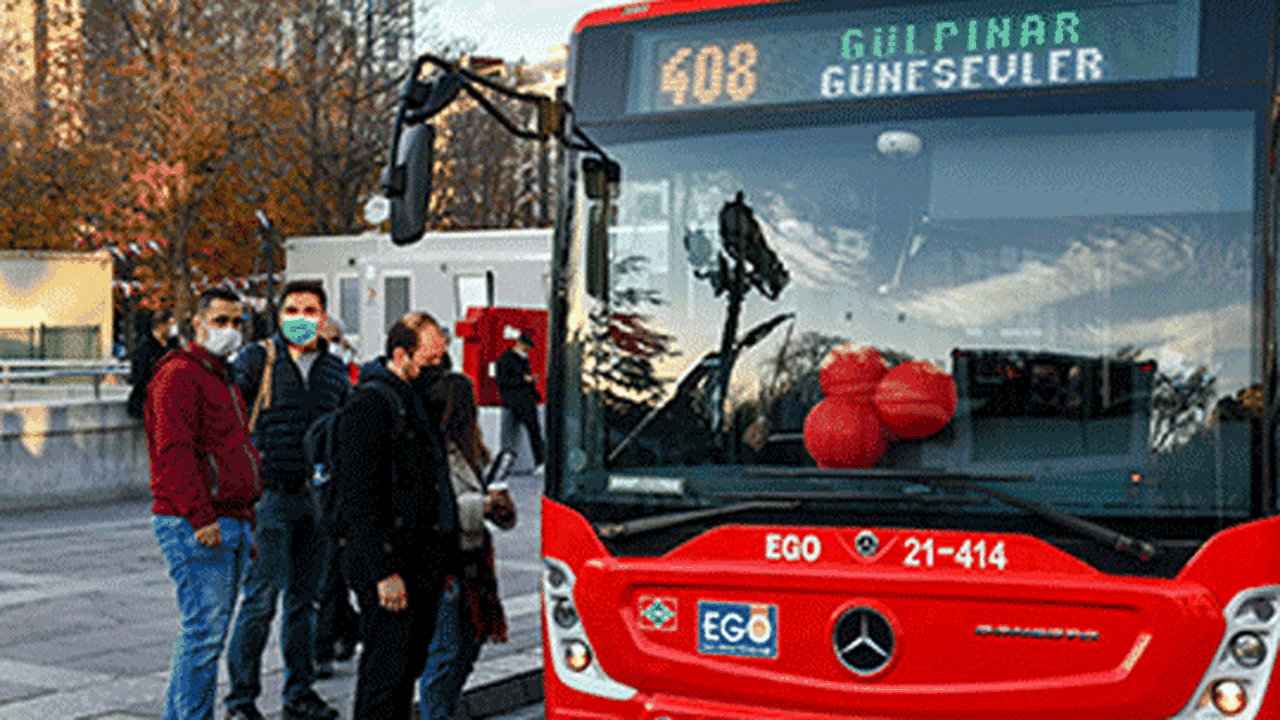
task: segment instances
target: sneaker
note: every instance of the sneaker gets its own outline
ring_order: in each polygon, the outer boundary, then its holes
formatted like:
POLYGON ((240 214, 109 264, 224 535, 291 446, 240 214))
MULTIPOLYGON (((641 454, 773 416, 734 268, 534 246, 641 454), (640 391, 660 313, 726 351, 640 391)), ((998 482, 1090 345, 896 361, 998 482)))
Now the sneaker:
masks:
POLYGON ((333 663, 329 661, 321 661, 316 664, 315 671, 314 673, 316 678, 324 680, 327 679, 331 679, 334 675, 334 670, 333 663))
POLYGON ((313 691, 309 691, 299 698, 284 704, 282 719, 287 720, 337 720, 339 713, 336 709, 330 706, 313 691))
POLYGON ((226 720, 265 720, 264 716, 259 712, 255 705, 250 704, 246 705, 240 705, 227 708, 226 720))

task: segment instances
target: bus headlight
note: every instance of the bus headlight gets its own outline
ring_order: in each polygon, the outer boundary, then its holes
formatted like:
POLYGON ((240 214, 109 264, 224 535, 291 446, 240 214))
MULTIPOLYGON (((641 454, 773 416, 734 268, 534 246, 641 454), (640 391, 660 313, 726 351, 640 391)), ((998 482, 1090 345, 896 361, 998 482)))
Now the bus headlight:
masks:
POLYGON ((1249 603, 1249 607, 1259 622, 1269 622, 1275 613, 1275 608, 1271 600, 1264 598, 1258 598, 1249 603))
POLYGON ((553 618, 556 624, 565 629, 569 629, 578 623, 578 616, 572 602, 566 598, 556 599, 553 611, 553 618))
POLYGON ((1202 720, 1208 717, 1230 717, 1236 720, 1256 720, 1264 704, 1277 654, 1268 647, 1269 642, 1280 636, 1280 615, 1276 611, 1280 596, 1280 586, 1244 588, 1227 603, 1223 613, 1225 628, 1217 649, 1189 704, 1169 720, 1202 720))
POLYGON ((1236 635, 1231 642, 1231 652, 1236 661, 1243 667, 1252 668, 1259 666, 1265 660, 1267 650, 1264 642, 1259 636, 1251 632, 1246 632, 1236 635))
POLYGON ((592 658, 590 649, 585 643, 578 641, 570 641, 564 645, 564 654, 566 665, 575 672, 582 672, 590 666, 592 658))
POLYGON ((1245 690, 1242 684, 1234 680, 1223 680, 1215 684, 1211 690, 1211 696, 1214 706, 1225 715, 1232 716, 1236 715, 1243 711, 1247 704, 1247 698, 1245 690))
POLYGON ((565 571, 558 567, 554 566, 548 566, 546 576, 547 585, 555 589, 559 589, 564 586, 567 579, 565 571))
POLYGON ((591 622, 592 613, 588 612, 585 621, 578 611, 575 596, 577 578, 568 564, 556 558, 544 556, 543 589, 543 626, 554 678, 570 689, 594 696, 623 701, 629 700, 637 694, 637 690, 612 679, 596 660, 586 625, 591 622))

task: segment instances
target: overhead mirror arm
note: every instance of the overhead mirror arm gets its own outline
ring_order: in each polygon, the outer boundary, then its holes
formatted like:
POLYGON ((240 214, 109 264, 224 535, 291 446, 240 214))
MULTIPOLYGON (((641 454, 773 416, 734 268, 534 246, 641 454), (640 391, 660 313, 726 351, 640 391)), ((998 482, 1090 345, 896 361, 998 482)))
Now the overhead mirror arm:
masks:
POLYGON ((389 159, 381 181, 382 191, 391 203, 391 238, 396 245, 416 243, 425 233, 432 186, 435 134, 428 122, 450 105, 461 93, 465 93, 515 137, 536 141, 557 140, 566 148, 596 154, 612 172, 607 173, 611 186, 615 187, 619 173, 617 164, 578 127, 569 127, 573 109, 563 100, 514 90, 454 62, 426 53, 416 59, 402 85, 390 145, 389 159), (506 115, 482 89, 537 107, 537 126, 535 130, 525 129, 506 115), (425 80, 419 78, 427 65, 434 65, 440 72, 425 80))
MULTIPOLYGON (((427 64, 433 65, 443 73, 442 78, 455 78, 459 89, 469 95, 510 133, 523 139, 532 140, 556 139, 571 149, 596 153, 607 160, 605 152, 578 128, 566 129, 566 120, 573 112, 567 101, 515 90, 455 62, 430 54, 424 54, 417 59, 406 84, 429 85, 416 78, 427 64), (535 106, 538 114, 538 122, 536 131, 523 129, 507 117, 479 88, 535 106)), ((412 108, 405 119, 411 124, 427 121, 440 112, 456 97, 456 92, 438 106, 420 101, 420 108, 412 108)), ((402 105, 406 94, 402 92, 402 105)))

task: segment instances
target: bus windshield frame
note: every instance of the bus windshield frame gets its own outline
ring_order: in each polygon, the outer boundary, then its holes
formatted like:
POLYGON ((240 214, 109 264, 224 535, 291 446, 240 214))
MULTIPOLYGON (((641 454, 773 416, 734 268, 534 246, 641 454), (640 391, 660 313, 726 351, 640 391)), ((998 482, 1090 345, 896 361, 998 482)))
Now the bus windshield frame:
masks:
MULTIPOLYGON (((1269 209, 1259 200, 1267 190, 1267 148, 1272 100, 1264 62, 1227 63, 1222 28, 1251 19, 1251 10, 1205 12, 1200 20, 1198 70, 1196 77, 1098 86, 1068 86, 1035 90, 938 94, 906 98, 804 102, 732 109, 716 108, 685 113, 627 113, 627 104, 634 90, 616 78, 638 76, 626 64, 636 35, 674 27, 687 31, 703 22, 740 23, 785 10, 798 14, 806 11, 791 4, 725 9, 702 14, 583 28, 575 40, 571 87, 580 125, 609 153, 622 161, 623 192, 617 199, 611 234, 615 248, 626 244, 620 237, 638 230, 642 213, 627 193, 654 187, 664 162, 675 168, 685 158, 714 155, 719 147, 738 139, 743 145, 737 166, 747 168, 756 154, 761 165, 783 166, 762 144, 787 134, 817 137, 858 136, 860 153, 878 161, 875 141, 895 132, 922 140, 931 166, 925 185, 924 212, 893 219, 907 223, 888 258, 899 260, 875 284, 879 292, 897 293, 913 257, 910 222, 928 221, 952 227, 952 235, 964 234, 966 224, 991 222, 996 209, 981 205, 991 194, 971 189, 978 176, 974 158, 993 149, 992 138, 1024 138, 1003 146, 1004 161, 987 155, 991 169, 1008 171, 1019 157, 1025 165, 1062 163, 1063 142, 1055 145, 1028 140, 1051 124, 1077 124, 1088 141, 1084 155, 1096 164, 1107 159, 1107 118, 1128 118, 1128 124, 1111 132, 1117 147, 1131 146, 1134 138, 1145 137, 1153 153, 1181 133, 1214 132, 1222 119, 1233 129, 1230 157, 1245 156, 1247 167, 1237 162, 1224 171, 1231 185, 1230 225, 1217 249, 1234 254, 1246 250, 1246 286, 1237 293, 1247 310, 1251 350, 1232 361, 1240 378, 1218 394, 1197 414, 1200 431, 1221 433, 1222 422, 1242 422, 1243 449, 1252 458, 1271 458, 1274 444, 1255 402, 1273 394, 1261 369, 1270 359, 1276 313, 1262 287, 1274 281, 1274 272, 1259 261, 1260 249, 1239 237, 1260 238, 1270 224, 1269 209), (967 144, 960 139, 966 132, 974 136, 967 144)), ((726 503, 706 488, 746 474, 748 467, 709 455, 705 462, 645 465, 618 453, 610 462, 606 456, 625 440, 637 449, 645 443, 640 438, 626 439, 642 421, 643 412, 607 442, 592 480, 584 481, 582 457, 584 418, 595 411, 597 425, 604 417, 602 409, 591 410, 582 358, 587 346, 574 338, 627 335, 658 342, 675 328, 655 307, 628 309, 616 299, 625 295, 632 301, 657 288, 634 283, 635 277, 654 274, 653 268, 628 268, 623 255, 614 255, 610 264, 612 280, 632 269, 632 285, 615 285, 607 308, 583 288, 592 213, 600 204, 585 198, 580 187, 571 184, 563 200, 573 223, 557 235, 562 246, 555 255, 566 260, 554 309, 549 398, 550 465, 547 483, 547 496, 601 517, 624 517, 648 514, 664 508, 702 507, 726 503), (694 465, 708 478, 700 484, 685 477, 694 465), (637 317, 654 321, 637 327, 637 317)), ((952 343, 941 353, 934 347, 920 359, 932 360, 952 375, 961 396, 957 422, 975 422, 970 401, 980 375, 1018 365, 1030 372, 1084 375, 1094 388, 1118 381, 1136 389, 1144 384, 1190 382, 1201 368, 1195 363, 1176 369, 1177 354, 1144 354, 1113 340, 1104 352, 1086 353, 1020 336, 1013 325, 968 343, 952 343), (1019 356, 1000 366, 1000 354, 1019 356)), ((1150 465, 1133 461, 1133 447, 1106 459, 1107 484, 1122 476, 1129 482, 1107 487, 1088 483, 1072 488, 1043 480, 1054 475, 1056 465, 1028 456, 1023 461, 938 469, 981 471, 996 475, 1030 474, 1041 479, 1015 489, 1029 497, 1099 517, 1173 517, 1206 520, 1219 529, 1247 518, 1274 513, 1275 487, 1262 487, 1266 464, 1246 462, 1243 485, 1235 484, 1229 502, 1185 503, 1186 513, 1133 501, 1156 485, 1150 465)), ((678 336, 673 348, 685 357, 664 367, 661 391, 647 395, 647 409, 678 401, 682 385, 719 346, 719 341, 681 344, 678 336)), ((718 244, 713 219, 721 204, 701 211, 697 222, 663 220, 671 226, 665 242, 668 264, 689 261, 691 230, 718 244)), ((803 329, 788 318, 766 329, 752 360, 735 366, 734 373, 762 371, 761 358, 785 356, 779 346, 803 329)), ((1206 219, 1191 217, 1198 207, 1188 194, 1179 200, 1145 187, 1153 203, 1140 218, 1183 216, 1164 229, 1184 223, 1203 223, 1206 219)), ((1013 195, 1001 223, 1042 221, 1017 194, 1028 196, 1069 186, 1008 181, 1002 188, 1013 195)), ((780 216, 767 207, 779 199, 744 187, 725 187, 719 203, 732 202, 734 190, 747 190, 745 201, 765 223, 765 238, 778 240, 780 216)), ((758 293, 742 302, 755 304, 755 312, 738 321, 743 335, 797 308, 767 305, 758 293)), ((1077 196, 1069 202, 1078 208, 1139 203, 1139 182, 1126 191, 1077 196)), ((744 492, 794 491, 798 485, 738 484, 728 494, 740 501, 744 492)), ((1131 412, 1125 416, 1135 433, 1154 433, 1150 416, 1131 412)), ((970 515, 977 509, 972 502, 934 503, 948 512, 970 515)), ((706 282, 713 265, 690 268, 682 283, 706 282)), ((817 493, 851 488, 807 480, 800 484, 817 493)), ((911 515, 919 511, 918 501, 908 498, 891 507, 911 515)), ((796 247, 779 255, 789 270, 798 270, 796 247)), ((725 320, 720 309, 706 324, 719 335, 725 320)), ((1113 222, 1121 212, 1074 215, 1113 222)), ((1047 255, 1020 264, 1053 267, 1055 261, 1047 255)), ((673 199, 669 184, 666 199, 645 199, 661 208, 673 199)), ((857 6, 837 3, 823 6, 824 13, 857 6)), ((792 220, 804 224, 803 213, 794 210, 792 220)), ((893 215, 888 215, 863 218, 870 224, 893 215)), ((1223 445, 1205 456, 1222 457, 1223 445)), ((569 154, 570 177, 578 157, 569 154)), ((1150 404, 1153 391, 1147 386, 1145 402, 1150 404)), ((1009 508, 998 508, 992 515, 1008 514, 1009 508)), ((1212 489, 1221 496, 1221 483, 1212 489)), ((1057 261, 1066 255, 1059 247, 1057 261)), ((887 507, 881 498, 877 511, 887 507)))

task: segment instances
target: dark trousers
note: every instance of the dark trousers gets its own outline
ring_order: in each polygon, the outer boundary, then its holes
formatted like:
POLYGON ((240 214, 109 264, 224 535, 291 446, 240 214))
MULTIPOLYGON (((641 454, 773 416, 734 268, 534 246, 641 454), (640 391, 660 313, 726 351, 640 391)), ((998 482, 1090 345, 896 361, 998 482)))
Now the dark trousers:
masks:
POLYGON ((315 648, 315 658, 317 662, 328 662, 336 659, 345 660, 351 656, 335 657, 335 644, 342 640, 349 654, 358 639, 359 617, 350 601, 348 585, 340 568, 343 549, 337 538, 326 535, 327 546, 325 568, 317 601, 315 648))
POLYGON ((295 492, 267 489, 257 504, 257 527, 255 533, 258 557, 250 562, 244 576, 243 593, 227 653, 227 662, 231 684, 225 703, 230 709, 254 704, 262 689, 260 675, 261 661, 277 606, 277 599, 282 595, 281 650, 285 663, 284 701, 289 702, 297 700, 311 691, 314 679, 313 650, 314 601, 322 569, 323 558, 314 501, 305 485, 302 490, 295 492))
POLYGON ((534 456, 535 464, 542 465, 544 461, 544 445, 539 423, 536 403, 519 401, 502 406, 510 415, 512 421, 504 422, 504 429, 502 441, 504 449, 508 449, 514 452, 518 451, 519 427, 523 426, 528 434, 531 449, 534 456), (509 424, 510 428, 506 429, 509 424))
POLYGON ((376 582, 355 586, 360 606, 362 651, 359 660, 355 702, 352 716, 353 720, 402 720, 410 717, 415 684, 425 668, 435 624, 442 583, 439 577, 426 578, 410 574, 402 577, 406 583, 407 609, 394 613, 380 606, 376 582))

